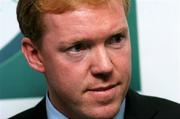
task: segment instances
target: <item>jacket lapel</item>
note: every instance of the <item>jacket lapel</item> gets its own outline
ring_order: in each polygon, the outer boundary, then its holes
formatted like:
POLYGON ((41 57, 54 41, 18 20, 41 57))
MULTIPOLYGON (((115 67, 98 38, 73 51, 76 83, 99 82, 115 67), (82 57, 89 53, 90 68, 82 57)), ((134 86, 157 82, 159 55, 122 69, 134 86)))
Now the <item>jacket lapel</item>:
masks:
POLYGON ((47 115, 46 108, 45 98, 42 98, 44 99, 40 101, 42 102, 38 103, 39 104, 35 106, 32 110, 34 113, 32 116, 34 117, 32 118, 43 119, 47 119, 47 115))
POLYGON ((125 119, 151 119, 159 112, 151 105, 150 101, 151 102, 148 98, 140 95, 131 90, 129 90, 126 97, 126 101, 125 114, 125 119))

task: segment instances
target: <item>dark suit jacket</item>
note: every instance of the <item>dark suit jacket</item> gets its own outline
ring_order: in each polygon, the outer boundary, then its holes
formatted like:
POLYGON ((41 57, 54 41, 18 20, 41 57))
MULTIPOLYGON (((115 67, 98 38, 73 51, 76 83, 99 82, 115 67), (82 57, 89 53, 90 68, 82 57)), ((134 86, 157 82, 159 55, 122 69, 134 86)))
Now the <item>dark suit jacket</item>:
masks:
MULTIPOLYGON (((129 90, 126 97, 125 117, 125 119, 180 119, 180 105, 176 103, 163 99, 153 97, 145 96, 140 95, 135 92, 131 90, 129 90)), ((11 119, 47 119, 46 109, 45 104, 45 99, 43 99, 38 105, 30 109, 15 116, 10 118, 11 119)))

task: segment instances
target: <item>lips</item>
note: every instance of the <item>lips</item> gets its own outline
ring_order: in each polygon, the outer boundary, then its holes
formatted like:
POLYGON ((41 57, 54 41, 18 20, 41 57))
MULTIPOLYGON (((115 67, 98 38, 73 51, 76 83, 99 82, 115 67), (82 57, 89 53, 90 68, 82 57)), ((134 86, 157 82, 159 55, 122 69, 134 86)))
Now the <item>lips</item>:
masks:
POLYGON ((99 92, 106 91, 111 89, 117 86, 119 84, 113 84, 111 85, 105 86, 101 86, 95 87, 88 89, 88 91, 99 92))
POLYGON ((90 99, 99 104, 105 105, 108 104, 112 103, 112 101, 116 100, 118 98, 119 90, 119 84, 117 83, 115 84, 101 85, 95 86, 97 87, 89 88, 90 89, 86 90, 86 94, 88 97, 90 99))

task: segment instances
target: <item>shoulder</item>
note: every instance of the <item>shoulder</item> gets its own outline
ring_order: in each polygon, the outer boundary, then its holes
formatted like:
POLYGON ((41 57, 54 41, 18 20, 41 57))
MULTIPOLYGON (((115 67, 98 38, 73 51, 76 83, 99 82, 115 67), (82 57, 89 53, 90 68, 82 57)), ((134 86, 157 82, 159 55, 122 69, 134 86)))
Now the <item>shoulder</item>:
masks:
POLYGON ((35 113, 35 109, 33 108, 31 108, 18 114, 14 116, 9 118, 10 119, 32 119, 35 114, 33 113, 35 113))
POLYGON ((46 113, 45 98, 43 100, 34 107, 29 109, 14 116, 8 119, 37 119, 35 118, 40 119, 47 119, 46 113))
POLYGON ((149 115, 156 117, 158 119, 158 118, 175 119, 180 119, 180 114, 179 116, 180 108, 180 104, 164 99, 150 96, 141 95, 131 90, 130 89, 126 96, 127 100, 127 111, 129 114, 138 115, 149 115))
MULTIPOLYGON (((153 107, 153 106, 160 109, 169 108, 180 109, 180 104, 177 103, 166 99, 155 97, 151 96, 147 96, 139 94, 131 90, 130 90, 127 95, 127 97, 130 97, 130 101, 132 99, 134 101, 138 104, 140 105, 142 104, 144 105, 153 107)), ((179 109, 178 111, 180 111, 179 109)))

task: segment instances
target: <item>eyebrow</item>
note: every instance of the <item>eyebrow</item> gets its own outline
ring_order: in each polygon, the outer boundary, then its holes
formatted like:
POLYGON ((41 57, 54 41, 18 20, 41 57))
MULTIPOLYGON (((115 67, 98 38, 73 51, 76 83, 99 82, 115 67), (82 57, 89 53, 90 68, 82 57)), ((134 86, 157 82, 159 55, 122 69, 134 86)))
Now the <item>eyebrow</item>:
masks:
MULTIPOLYGON (((89 42, 90 43, 94 41, 95 40, 91 40, 91 38, 79 37, 80 38, 65 40, 67 41, 59 41, 58 44, 66 46, 72 45, 78 43, 85 42, 89 42)), ((116 30, 115 30, 111 33, 106 36, 103 37, 103 39, 107 39, 110 38, 115 35, 122 33, 128 33, 128 28, 129 27, 125 26, 120 28, 116 30)))
POLYGON ((89 39, 85 38, 78 38, 80 39, 76 39, 64 41, 57 42, 59 43, 57 44, 67 47, 70 45, 73 45, 84 42, 93 42, 89 39))
POLYGON ((119 29, 114 31, 111 36, 114 35, 121 33, 128 33, 128 27, 124 26, 126 27, 123 27, 119 29))

